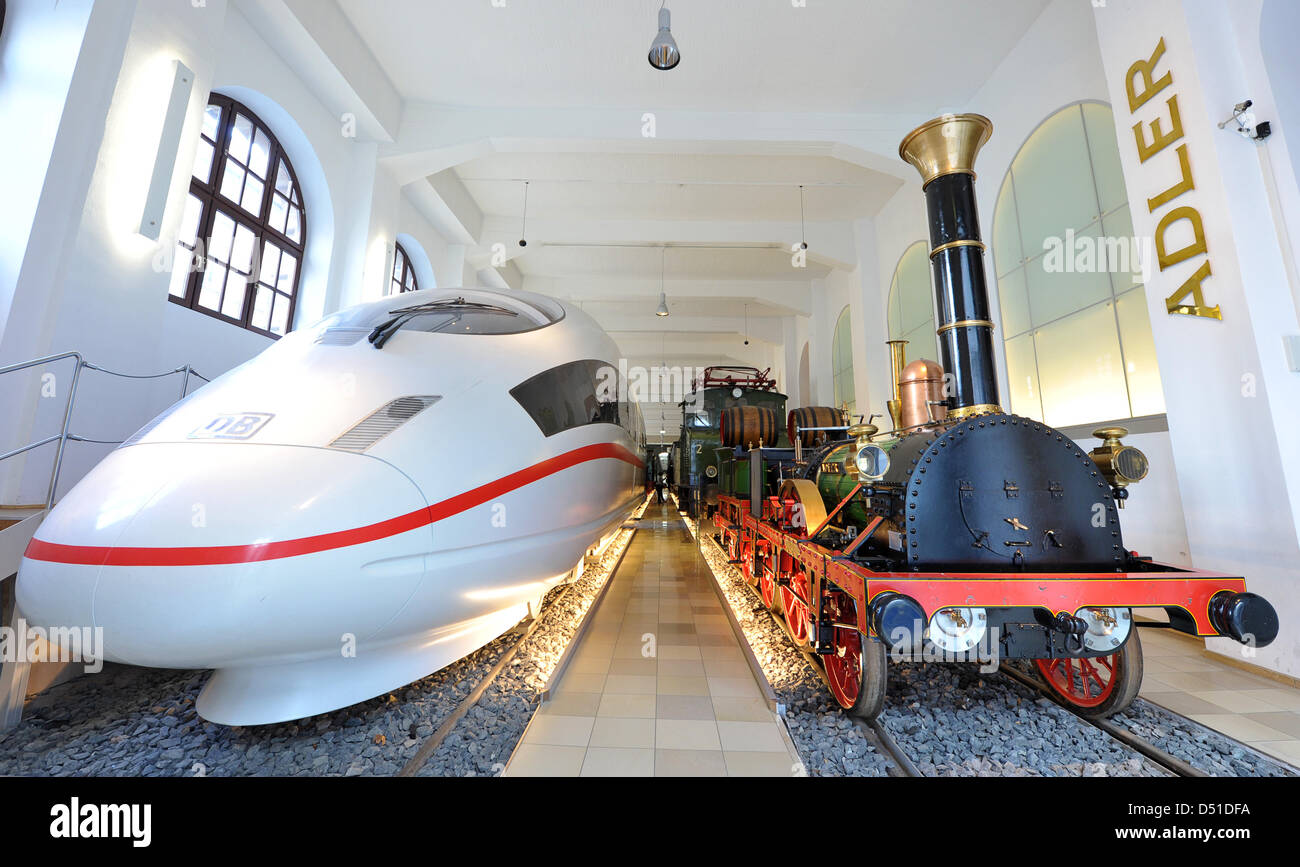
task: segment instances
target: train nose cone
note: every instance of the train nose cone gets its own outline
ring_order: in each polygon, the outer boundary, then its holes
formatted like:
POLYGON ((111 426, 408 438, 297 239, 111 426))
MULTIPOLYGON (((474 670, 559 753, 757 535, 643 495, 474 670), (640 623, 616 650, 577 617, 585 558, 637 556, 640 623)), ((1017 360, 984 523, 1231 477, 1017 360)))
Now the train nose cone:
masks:
POLYGON ((361 641, 387 623, 411 595, 420 580, 432 537, 425 498, 409 478, 384 461, 352 453, 292 446, 189 442, 141 444, 114 452, 67 494, 39 529, 20 567, 16 597, 23 614, 33 626, 101 626, 107 660, 162 667, 212 667, 346 650, 349 642, 361 641))

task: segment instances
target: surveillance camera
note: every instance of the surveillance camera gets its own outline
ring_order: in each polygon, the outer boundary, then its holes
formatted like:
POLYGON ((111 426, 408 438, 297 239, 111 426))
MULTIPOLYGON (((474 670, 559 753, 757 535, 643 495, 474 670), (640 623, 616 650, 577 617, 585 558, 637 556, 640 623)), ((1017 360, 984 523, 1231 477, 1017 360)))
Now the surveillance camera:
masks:
POLYGON ((1271 122, 1257 122, 1255 114, 1250 110, 1253 105, 1253 100, 1247 99, 1235 105, 1231 117, 1218 124, 1220 129, 1225 129, 1231 124, 1235 124, 1235 131, 1244 138, 1253 141, 1262 141, 1271 135, 1271 122))
POLYGON ((1257 123, 1254 113, 1248 111, 1236 117, 1238 125, 1236 132, 1244 138, 1255 141, 1261 141, 1271 136, 1271 123, 1266 121, 1257 123))

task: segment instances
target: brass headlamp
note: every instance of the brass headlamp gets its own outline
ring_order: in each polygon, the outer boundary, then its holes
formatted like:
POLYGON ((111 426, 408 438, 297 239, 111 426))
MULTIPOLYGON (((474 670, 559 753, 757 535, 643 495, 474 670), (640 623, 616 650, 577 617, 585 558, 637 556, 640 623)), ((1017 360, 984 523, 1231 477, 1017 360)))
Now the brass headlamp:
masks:
POLYGON ((1145 454, 1137 448, 1123 444, 1120 440, 1130 432, 1125 428, 1116 426, 1100 428, 1094 431, 1093 436, 1102 440, 1102 444, 1090 451, 1089 455, 1116 493, 1117 505, 1122 508, 1127 495, 1126 487, 1145 478, 1149 470, 1149 462, 1145 454))
POLYGON ((879 432, 879 428, 869 422, 848 427, 848 435, 856 440, 857 449, 854 461, 858 474, 859 481, 863 483, 880 480, 888 470, 890 461, 888 453, 884 448, 871 442, 871 438, 879 432))

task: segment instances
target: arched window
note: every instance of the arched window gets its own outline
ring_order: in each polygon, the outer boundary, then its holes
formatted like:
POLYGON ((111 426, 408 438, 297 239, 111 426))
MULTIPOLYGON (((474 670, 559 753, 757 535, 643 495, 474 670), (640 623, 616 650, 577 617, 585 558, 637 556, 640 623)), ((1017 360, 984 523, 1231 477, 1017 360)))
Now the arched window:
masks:
POLYGON ((1139 250, 1133 230, 1110 107, 1097 102, 1068 106, 1045 120, 1029 137, 1012 163, 999 194, 994 213, 993 258, 999 291, 1012 411, 1058 427, 1164 413, 1163 395, 1141 277, 1139 250))
POLYGON ((908 359, 926 358, 935 361, 939 360, 933 302, 933 294, 928 254, 929 248, 927 241, 917 241, 907 248, 900 259, 892 279, 888 303, 888 327, 890 340, 904 339, 908 341, 907 354, 908 359))
POLYGON ((419 291, 418 280, 409 256, 401 244, 397 243, 395 247, 395 252, 393 268, 390 278, 389 294, 400 294, 406 292, 419 291))
POLYGON ((294 170, 271 131, 247 107, 226 97, 212 93, 204 118, 202 132, 176 251, 176 261, 169 290, 171 301, 272 337, 283 336, 291 328, 306 235, 305 211, 294 170))
POLYGON ((847 406, 851 414, 856 410, 856 403, 853 364, 852 339, 848 306, 846 306, 838 318, 835 328, 832 346, 832 356, 834 404, 837 407, 847 406))

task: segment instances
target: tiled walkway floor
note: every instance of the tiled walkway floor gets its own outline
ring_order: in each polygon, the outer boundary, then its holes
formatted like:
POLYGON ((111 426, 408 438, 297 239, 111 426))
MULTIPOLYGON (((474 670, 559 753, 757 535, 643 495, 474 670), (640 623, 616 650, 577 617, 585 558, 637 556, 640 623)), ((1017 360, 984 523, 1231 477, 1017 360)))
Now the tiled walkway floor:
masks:
POLYGON ((1144 629, 1141 633, 1144 654, 1144 678, 1140 694, 1151 701, 1237 739, 1293 765, 1300 765, 1300 689, 1216 661, 1215 655, 1202 651, 1200 641, 1186 640, 1158 629, 1144 629))
POLYGON ((512 776, 794 776, 800 765, 774 713, 765 702, 710 581, 708 569, 672 507, 651 504, 573 660, 549 700, 538 710, 505 773, 512 776))

